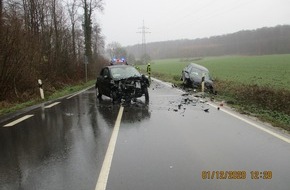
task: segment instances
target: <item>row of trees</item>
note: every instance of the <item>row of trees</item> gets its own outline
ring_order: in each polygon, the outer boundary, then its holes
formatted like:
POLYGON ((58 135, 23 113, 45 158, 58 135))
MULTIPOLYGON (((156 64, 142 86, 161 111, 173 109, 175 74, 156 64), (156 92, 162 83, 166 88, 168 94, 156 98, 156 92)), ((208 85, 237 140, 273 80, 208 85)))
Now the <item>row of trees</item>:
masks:
MULTIPOLYGON (((201 57, 210 56, 233 55, 254 55, 277 54, 281 54, 290 53, 290 25, 281 25, 283 26, 270 27, 266 27, 254 30, 241 31, 236 33, 199 39, 189 40, 180 40, 160 42, 148 43, 147 46, 147 51, 153 59, 172 58, 180 58, 201 57)), ((141 55, 140 51, 138 51, 138 45, 134 45, 126 48, 129 53, 133 54, 137 57, 140 57, 141 55)))
POLYGON ((144 64, 149 62, 150 60, 150 59, 149 55, 144 55, 137 59, 136 58, 133 54, 128 53, 125 47, 123 47, 120 43, 116 42, 113 42, 107 45, 106 53, 108 57, 112 60, 113 58, 122 59, 120 58, 125 58, 128 64, 132 65, 139 64, 144 64))
POLYGON ((52 90, 68 83, 77 81, 84 78, 84 65, 85 59, 89 63, 88 67, 91 75, 95 77, 97 69, 105 62, 100 55, 104 48, 104 40, 101 34, 101 27, 93 20, 94 12, 103 10, 103 0, 69 0, 66 2, 59 0, 0 0, 0 94, 0 101, 11 99, 22 99, 28 97, 36 93, 37 87, 37 79, 42 79, 47 88, 52 90))

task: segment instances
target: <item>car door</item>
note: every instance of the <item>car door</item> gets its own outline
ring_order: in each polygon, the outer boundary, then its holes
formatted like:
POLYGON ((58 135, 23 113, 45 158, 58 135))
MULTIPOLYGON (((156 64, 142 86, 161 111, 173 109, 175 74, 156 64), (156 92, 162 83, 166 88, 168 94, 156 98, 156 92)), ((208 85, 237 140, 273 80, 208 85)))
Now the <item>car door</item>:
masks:
POLYGON ((190 65, 188 65, 184 70, 184 74, 185 78, 189 79, 190 78, 190 74, 192 66, 190 65))
POLYGON ((107 96, 110 96, 110 81, 111 81, 109 69, 107 67, 103 69, 102 70, 100 74, 100 77, 98 77, 98 85, 101 92, 103 94, 107 96))
POLYGON ((103 83, 104 87, 103 85, 104 93, 105 95, 110 96, 111 92, 111 84, 112 86, 111 81, 112 79, 110 73, 109 68, 105 68, 103 74, 103 83))

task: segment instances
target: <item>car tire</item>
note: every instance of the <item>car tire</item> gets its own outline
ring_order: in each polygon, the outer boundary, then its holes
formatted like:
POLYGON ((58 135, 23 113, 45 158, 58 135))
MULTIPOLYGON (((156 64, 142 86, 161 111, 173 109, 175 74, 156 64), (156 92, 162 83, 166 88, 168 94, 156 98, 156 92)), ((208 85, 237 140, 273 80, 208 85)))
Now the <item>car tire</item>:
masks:
POLYGON ((117 97, 117 93, 113 91, 112 90, 110 97, 111 95, 112 102, 113 104, 119 101, 119 98, 117 97))
POLYGON ((96 83, 96 90, 97 98, 100 100, 102 100, 102 94, 98 86, 97 85, 96 83))
POLYGON ((187 81, 184 75, 182 77, 182 81, 184 85, 187 85, 187 81))
POLYGON ((148 88, 144 88, 145 100, 147 102, 149 102, 149 97, 148 88))
POLYGON ((217 95, 217 92, 212 86, 209 91, 211 94, 216 95, 217 95))

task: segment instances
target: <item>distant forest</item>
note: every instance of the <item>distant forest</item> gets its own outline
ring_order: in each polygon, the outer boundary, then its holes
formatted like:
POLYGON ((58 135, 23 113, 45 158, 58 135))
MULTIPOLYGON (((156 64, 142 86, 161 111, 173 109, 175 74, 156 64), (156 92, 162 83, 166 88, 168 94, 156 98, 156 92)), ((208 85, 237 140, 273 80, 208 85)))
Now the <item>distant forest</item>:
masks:
MULTIPOLYGON (((204 57, 209 56, 238 55, 255 55, 278 54, 286 54, 290 53, 290 25, 280 25, 275 27, 266 27, 254 30, 245 30, 230 34, 205 38, 191 40, 187 39, 161 42, 148 43, 146 47, 147 47, 147 54, 153 59, 176 58, 204 57)), ((129 54, 133 54, 137 58, 141 57, 141 45, 128 46, 126 49, 129 54)))

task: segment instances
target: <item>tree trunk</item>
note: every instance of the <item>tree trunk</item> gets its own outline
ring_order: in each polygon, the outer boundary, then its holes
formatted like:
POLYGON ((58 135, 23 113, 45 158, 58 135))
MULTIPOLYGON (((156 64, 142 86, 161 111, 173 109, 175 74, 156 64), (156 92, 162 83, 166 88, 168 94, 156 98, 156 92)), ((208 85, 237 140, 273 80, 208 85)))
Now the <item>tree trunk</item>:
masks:
POLYGON ((92 33, 91 20, 91 14, 92 10, 90 6, 86 0, 85 0, 84 5, 84 27, 85 45, 85 56, 86 56, 89 63, 90 63, 92 59, 91 38, 92 33))
POLYGON ((3 4, 3 0, 0 0, 0 30, 1 32, 2 22, 2 16, 3 4))

